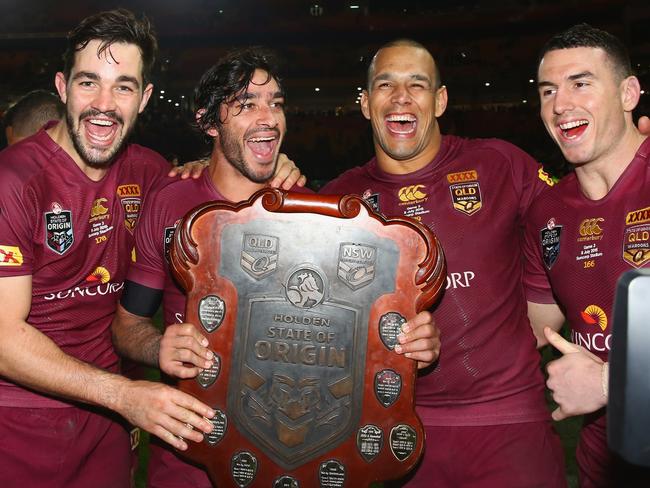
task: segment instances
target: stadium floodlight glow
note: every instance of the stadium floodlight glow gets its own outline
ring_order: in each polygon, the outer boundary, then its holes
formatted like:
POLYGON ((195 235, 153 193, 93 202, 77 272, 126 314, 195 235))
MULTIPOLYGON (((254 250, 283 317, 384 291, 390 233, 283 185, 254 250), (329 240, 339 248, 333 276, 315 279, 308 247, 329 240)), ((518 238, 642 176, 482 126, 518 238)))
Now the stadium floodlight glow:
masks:
POLYGON ((318 88, 317 86, 314 90, 317 92, 321 91, 320 90, 319 86, 318 88))
POLYGON ((355 5, 350 5, 349 8, 352 9, 359 9, 360 7, 359 5, 353 4, 355 5))
POLYGON ((489 87, 491 85, 490 82, 486 82, 483 84, 487 87, 489 87))

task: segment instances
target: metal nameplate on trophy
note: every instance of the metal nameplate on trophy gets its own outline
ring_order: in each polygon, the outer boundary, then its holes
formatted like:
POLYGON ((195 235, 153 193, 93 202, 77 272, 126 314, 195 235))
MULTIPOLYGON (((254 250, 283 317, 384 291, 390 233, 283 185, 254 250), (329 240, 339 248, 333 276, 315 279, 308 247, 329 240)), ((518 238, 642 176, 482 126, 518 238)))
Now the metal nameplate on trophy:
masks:
POLYGON ((215 429, 200 443, 192 443, 184 455, 205 466, 213 482, 219 487, 329 488, 366 486, 373 481, 400 478, 416 464, 423 448, 423 428, 414 410, 415 362, 393 352, 402 322, 431 305, 443 291, 446 275, 443 253, 435 236, 424 226, 408 218, 388 219, 375 212, 357 196, 325 196, 290 193, 270 189, 259 192, 242 204, 211 202, 194 209, 179 223, 170 256, 173 273, 187 293, 186 321, 202 329, 216 358, 215 365, 194 379, 179 382, 181 389, 201 399, 218 412, 212 420, 215 429))

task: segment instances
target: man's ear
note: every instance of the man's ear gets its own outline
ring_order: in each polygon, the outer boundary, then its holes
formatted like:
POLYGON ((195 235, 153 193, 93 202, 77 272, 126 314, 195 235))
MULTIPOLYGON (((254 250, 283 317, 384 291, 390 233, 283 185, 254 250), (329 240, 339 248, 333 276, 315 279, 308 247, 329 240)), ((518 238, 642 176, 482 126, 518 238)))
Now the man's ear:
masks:
POLYGON ((442 85, 441 87, 437 89, 435 94, 436 102, 435 113, 435 117, 437 118, 441 117, 446 110, 448 101, 448 95, 446 86, 442 85))
MULTIPOLYGON (((205 133, 211 137, 217 137, 219 136, 219 132, 217 128, 215 127, 211 127, 203 132, 205 132, 205 133)), ((203 115, 204 113, 205 115, 206 110, 202 108, 202 109, 197 110, 195 114, 195 119, 198 125, 200 126, 201 124, 200 120, 203 115)))
POLYGON ((369 101, 369 95, 367 91, 368 90, 363 90, 361 94, 361 101, 360 99, 361 110, 364 116, 367 120, 370 120, 369 101))
POLYGON ((146 106, 152 94, 153 90, 153 84, 149 83, 144 89, 142 99, 139 106, 138 113, 142 113, 146 106))
POLYGON ((631 112, 638 105, 641 93, 640 82, 636 76, 629 76, 622 81, 621 86, 621 97, 623 109, 627 112, 631 112))
POLYGON ((55 86, 60 97, 63 103, 67 103, 67 81, 64 74, 61 72, 57 72, 55 76, 55 86))

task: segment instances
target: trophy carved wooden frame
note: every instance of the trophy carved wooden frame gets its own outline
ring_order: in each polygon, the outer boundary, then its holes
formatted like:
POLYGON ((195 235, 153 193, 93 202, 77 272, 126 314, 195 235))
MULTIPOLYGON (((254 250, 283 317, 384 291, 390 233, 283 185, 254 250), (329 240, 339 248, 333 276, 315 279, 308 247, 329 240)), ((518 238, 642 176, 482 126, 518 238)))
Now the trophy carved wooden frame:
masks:
POLYGON ((393 352, 402 322, 434 304, 444 289, 446 273, 443 251, 431 230, 408 218, 388 219, 373 211, 360 197, 299 194, 269 189, 255 193, 246 203, 209 202, 188 213, 178 226, 170 256, 173 273, 187 293, 186 321, 202 328, 216 357, 215 366, 194 379, 180 381, 179 388, 198 397, 217 411, 213 430, 201 444, 191 443, 186 455, 204 466, 217 487, 329 488, 367 486, 371 481, 393 479, 402 476, 415 465, 422 451, 424 432, 414 409, 415 362, 393 352))

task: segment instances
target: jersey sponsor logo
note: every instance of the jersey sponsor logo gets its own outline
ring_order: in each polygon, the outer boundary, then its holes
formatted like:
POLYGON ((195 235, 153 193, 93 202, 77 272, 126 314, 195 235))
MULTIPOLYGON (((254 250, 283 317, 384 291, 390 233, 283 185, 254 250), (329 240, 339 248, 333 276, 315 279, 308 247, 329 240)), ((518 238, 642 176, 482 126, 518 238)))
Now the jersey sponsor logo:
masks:
POLYGON ((479 211, 482 207, 482 200, 480 186, 478 181, 471 181, 473 182, 468 182, 450 185, 449 189, 451 193, 453 207, 457 210, 467 215, 471 215, 479 211))
POLYGON ((478 180, 478 174, 476 170, 470 170, 466 171, 460 172, 455 173, 447 174, 447 179, 449 183, 458 183, 468 181, 473 181, 478 180))
POLYGON ((427 194, 423 190, 426 185, 418 184, 402 187, 398 192, 398 197, 401 202, 409 203, 414 202, 420 201, 426 198, 427 194))
POLYGON ((623 245, 623 260, 634 267, 638 268, 643 266, 650 261, 650 224, 644 224, 640 225, 634 225, 625 229, 623 245))
POLYGON ((124 211, 124 222, 127 229, 131 232, 133 232, 138 219, 141 207, 141 197, 140 186, 136 184, 128 184, 124 185, 118 186, 116 193, 119 198, 124 211))
POLYGON ((51 206, 52 212, 44 212, 45 224, 45 242, 46 246, 57 254, 62 255, 71 248, 74 242, 74 235, 72 217, 72 213, 68 210, 64 210, 58 202, 54 202, 51 206))
POLYGON ((538 178, 549 186, 554 186, 555 184, 555 180, 546 172, 544 170, 542 166, 541 165, 538 169, 538 178))
POLYGON ((163 243, 164 255, 165 259, 169 264, 169 257, 174 236, 176 228, 180 221, 180 219, 174 223, 174 226, 165 228, 163 234, 163 243))
POLYGON ((102 284, 108 283, 110 280, 110 273, 105 267, 99 266, 91 273, 86 277, 86 282, 92 283, 94 282, 98 282, 102 284))
POLYGON ((108 213, 108 209, 103 204, 108 200, 105 198, 100 198, 95 200, 91 208, 91 220, 103 216, 108 213))
POLYGON ((471 287, 471 281, 475 279, 476 276, 474 272, 468 270, 463 272, 452 272, 448 273, 446 280, 446 289, 469 288, 471 287))
POLYGON ((19 247, 15 246, 10 246, 0 245, 0 266, 19 266, 23 264, 23 256, 19 247))
POLYGON ((599 240, 603 238, 603 232, 601 224, 605 220, 602 218, 589 218, 584 220, 580 223, 579 230, 579 236, 577 240, 579 242, 592 241, 599 240))
POLYGON ((557 225, 555 219, 551 218, 548 222, 546 227, 540 230, 540 243, 542 254, 542 258, 546 268, 550 270, 557 260, 559 256, 561 245, 561 235, 563 226, 557 225))
POLYGON ((70 299, 103 296, 113 294, 120 292, 123 287, 123 282, 110 282, 111 275, 108 269, 102 266, 98 266, 86 276, 84 283, 72 288, 54 293, 44 295, 43 299, 48 301, 55 300, 61 300, 70 299))
POLYGON ((590 305, 583 310, 580 314, 582 319, 585 324, 589 325, 598 326, 603 332, 607 327, 608 323, 608 319, 606 314, 603 309, 596 305, 590 305))
POLYGON ((594 333, 583 333, 572 329, 571 334, 571 342, 593 352, 599 352, 603 353, 611 350, 611 342, 612 334, 606 334, 602 332, 594 333))
POLYGON ((646 207, 646 208, 635 210, 628 213, 626 217, 626 225, 641 224, 650 222, 650 207, 646 207))
POLYGON ((107 237, 102 235, 110 232, 114 227, 105 221, 112 219, 108 209, 104 204, 108 201, 106 198, 98 198, 93 203, 90 213, 89 223, 91 227, 87 238, 95 238, 95 243, 100 244, 107 241, 107 237))
POLYGON ((368 285, 372 282, 375 276, 375 266, 377 254, 377 249, 372 246, 362 244, 350 243, 341 243, 340 246, 337 275, 339 279, 350 288, 355 291, 368 285))
POLYGON ((279 239, 274 236, 269 236, 261 234, 245 234, 243 238, 243 247, 241 253, 240 264, 243 270, 255 279, 259 280, 271 274, 276 270, 279 248, 279 239))

